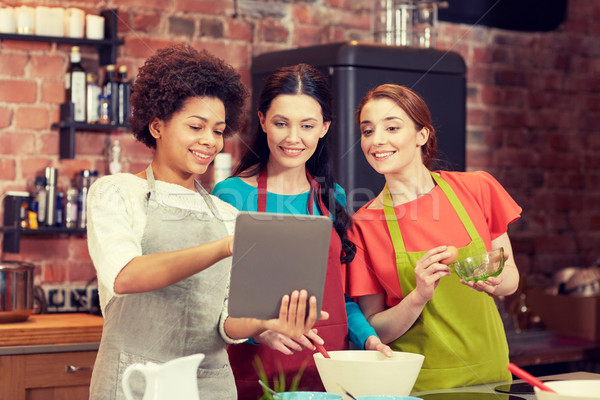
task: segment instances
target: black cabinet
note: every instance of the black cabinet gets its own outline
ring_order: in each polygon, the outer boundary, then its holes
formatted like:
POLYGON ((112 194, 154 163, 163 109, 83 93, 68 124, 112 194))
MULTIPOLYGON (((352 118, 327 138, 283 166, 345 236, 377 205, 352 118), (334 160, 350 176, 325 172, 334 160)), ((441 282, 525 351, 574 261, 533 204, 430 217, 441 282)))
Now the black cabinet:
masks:
POLYGON ((410 87, 422 96, 430 108, 438 141, 438 156, 442 161, 442 169, 465 170, 466 140, 466 64, 458 52, 391 46, 353 41, 308 47, 263 54, 254 58, 252 65, 253 119, 256 124, 256 102, 266 77, 276 68, 302 63, 310 64, 329 76, 334 95, 334 120, 326 137, 332 141, 334 166, 338 183, 347 191, 349 212, 353 212, 380 192, 384 184, 384 178, 375 172, 366 161, 360 146, 360 132, 355 121, 355 111, 360 101, 367 91, 381 84, 394 83, 410 87))

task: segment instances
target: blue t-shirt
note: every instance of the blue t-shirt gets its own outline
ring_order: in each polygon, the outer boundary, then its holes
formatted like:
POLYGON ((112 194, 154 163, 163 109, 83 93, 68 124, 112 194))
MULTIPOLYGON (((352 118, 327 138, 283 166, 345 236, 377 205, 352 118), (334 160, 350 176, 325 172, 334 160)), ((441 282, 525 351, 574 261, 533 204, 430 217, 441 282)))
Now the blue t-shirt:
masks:
MULTIPOLYGON (((257 211, 258 189, 248 184, 238 177, 233 177, 217 183, 213 189, 212 194, 242 211, 257 211)), ((296 195, 282 195, 267 191, 267 202, 266 212, 285 214, 296 214, 305 215, 309 214, 308 205, 310 191, 296 195)), ((345 296, 345 301, 349 331, 349 338, 359 349, 364 349, 365 342, 369 336, 377 334, 366 320, 359 307, 350 297, 345 296)), ((336 183, 334 197, 342 206, 346 207, 346 197, 342 188, 336 183)), ((320 213, 317 205, 313 204, 314 214, 320 213)))

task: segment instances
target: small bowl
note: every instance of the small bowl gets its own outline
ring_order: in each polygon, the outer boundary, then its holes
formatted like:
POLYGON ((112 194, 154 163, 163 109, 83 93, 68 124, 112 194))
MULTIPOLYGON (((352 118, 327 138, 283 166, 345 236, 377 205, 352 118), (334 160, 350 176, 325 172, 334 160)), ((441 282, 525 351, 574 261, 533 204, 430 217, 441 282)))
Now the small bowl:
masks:
POLYGON ((274 400, 342 400, 342 396, 338 394, 322 392, 308 392, 284 392, 274 395, 274 400))
POLYGON ((562 381, 557 381, 545 382, 545 385, 557 392, 555 393, 543 391, 536 387, 534 389, 537 400, 600 400, 600 380, 564 380, 562 381))
POLYGON ((501 247, 485 253, 469 257, 450 264, 459 276, 461 278, 466 281, 471 281, 475 282, 480 281, 485 281, 490 277, 499 275, 503 269, 505 260, 503 248, 501 247))

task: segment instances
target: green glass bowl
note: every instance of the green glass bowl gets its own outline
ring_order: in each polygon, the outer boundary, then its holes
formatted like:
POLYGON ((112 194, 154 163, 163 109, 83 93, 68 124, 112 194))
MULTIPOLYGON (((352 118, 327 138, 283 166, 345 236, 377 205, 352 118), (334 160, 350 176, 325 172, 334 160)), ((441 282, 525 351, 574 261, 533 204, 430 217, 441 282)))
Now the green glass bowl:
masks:
POLYGON ((503 247, 501 247, 485 253, 469 257, 455 262, 450 265, 462 279, 468 282, 471 281, 475 282, 480 281, 484 281, 493 276, 498 276, 503 270, 505 260, 503 247))

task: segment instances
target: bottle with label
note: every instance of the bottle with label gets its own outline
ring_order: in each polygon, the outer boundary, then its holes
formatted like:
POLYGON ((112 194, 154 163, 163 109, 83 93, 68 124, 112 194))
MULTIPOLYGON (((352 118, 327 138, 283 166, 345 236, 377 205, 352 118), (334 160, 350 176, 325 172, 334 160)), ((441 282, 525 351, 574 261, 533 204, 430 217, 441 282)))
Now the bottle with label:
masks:
POLYGON ((81 56, 78 45, 71 48, 70 60, 70 64, 66 74, 65 82, 66 96, 66 100, 74 104, 73 120, 79 122, 86 122, 86 73, 81 64, 81 56))
POLYGON ((105 74, 104 81, 102 87, 103 94, 107 97, 109 104, 109 116, 110 124, 116 125, 118 122, 118 113, 119 105, 118 90, 118 81, 116 77, 115 70, 115 65, 107 65, 105 70, 105 74))
POLYGON ((34 186, 35 184, 34 202, 37 203, 37 213, 38 225, 42 226, 45 225, 47 208, 47 203, 46 180, 45 176, 39 176, 35 177, 34 186))
POLYGON ((127 81, 127 66, 123 65, 119 67, 118 97, 118 125, 125 125, 129 116, 130 112, 129 102, 130 92, 130 82, 127 81))
POLYGON ((99 119, 99 97, 101 93, 101 89, 97 81, 97 78, 95 74, 88 73, 86 76, 87 84, 86 96, 87 116, 87 123, 97 123, 99 119))
POLYGON ((122 172, 121 157, 121 149, 120 145, 119 140, 115 140, 113 144, 109 150, 109 170, 110 174, 116 174, 122 172))

